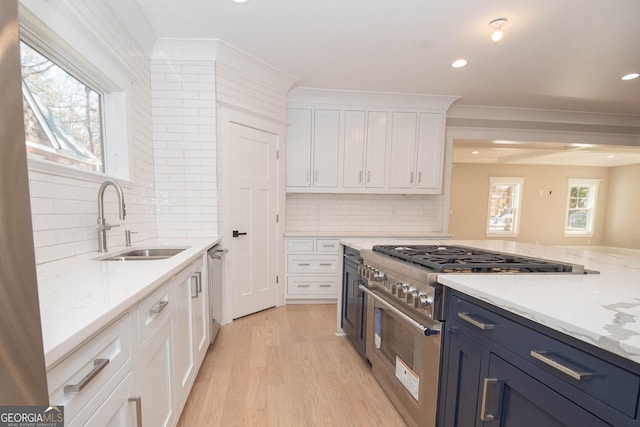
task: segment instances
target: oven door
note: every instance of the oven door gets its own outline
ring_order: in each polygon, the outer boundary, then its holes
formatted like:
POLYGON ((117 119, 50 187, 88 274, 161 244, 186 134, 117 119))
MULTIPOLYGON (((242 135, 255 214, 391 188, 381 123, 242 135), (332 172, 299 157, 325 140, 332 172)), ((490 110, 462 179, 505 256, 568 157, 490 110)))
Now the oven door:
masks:
POLYGON ((423 325, 410 318, 397 306, 376 291, 362 286, 367 296, 367 356, 372 365, 372 370, 375 377, 409 425, 435 426, 438 384, 440 365, 441 335, 439 322, 433 322, 427 325, 423 325))

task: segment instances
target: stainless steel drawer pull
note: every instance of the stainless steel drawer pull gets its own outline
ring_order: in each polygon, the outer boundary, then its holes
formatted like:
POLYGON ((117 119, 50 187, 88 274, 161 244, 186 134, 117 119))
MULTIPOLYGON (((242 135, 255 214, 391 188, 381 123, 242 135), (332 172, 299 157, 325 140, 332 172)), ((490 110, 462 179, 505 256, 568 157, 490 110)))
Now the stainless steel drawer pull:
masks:
POLYGON ((547 356, 547 352, 542 350, 533 350, 529 353, 533 358, 563 373, 578 381, 585 381, 591 379, 593 374, 589 372, 579 372, 566 366, 547 356))
POLYGON ((333 264, 331 263, 321 263, 318 265, 323 266, 330 266, 333 264))
POLYGON ((169 301, 164 300, 160 300, 162 301, 159 301, 155 304, 149 309, 149 313, 154 314, 158 314, 164 310, 167 306, 169 303, 169 301))
POLYGON ((300 267, 304 267, 309 266, 311 265, 308 263, 300 263, 296 264, 300 267))
POLYGON ((483 330, 490 330, 494 329, 494 325, 492 324, 484 323, 477 320, 472 317, 469 313, 465 312, 458 312, 458 317, 475 326, 483 330))
POLYGON ((196 289, 198 294, 202 293, 202 274, 201 272, 197 272, 194 274, 196 278, 196 289))
POLYGON ((93 369, 83 378, 77 384, 65 385, 63 389, 64 393, 76 393, 80 392, 108 365, 110 361, 109 359, 95 359, 93 369))
POLYGON ((133 397, 128 399, 129 402, 134 402, 136 406, 136 426, 138 427, 142 427, 142 408, 141 397, 133 397))
POLYGON ((502 384, 501 380, 494 378, 484 378, 483 383, 483 391, 481 409, 480 417, 482 421, 498 421, 500 417, 499 412, 492 413, 488 413, 488 408, 491 402, 498 410, 501 408, 502 390, 502 384), (498 386, 497 396, 493 398, 490 397, 491 390, 489 389, 498 386))
POLYGON ((307 288, 311 286, 308 284, 298 284, 300 285, 296 285, 301 288, 307 288))
POLYGON ((319 287, 324 288, 329 288, 333 286, 330 284, 320 284, 319 287))
POLYGON ((324 243, 326 244, 323 244, 323 247, 331 248, 335 247, 335 244, 331 243, 331 244, 324 243))

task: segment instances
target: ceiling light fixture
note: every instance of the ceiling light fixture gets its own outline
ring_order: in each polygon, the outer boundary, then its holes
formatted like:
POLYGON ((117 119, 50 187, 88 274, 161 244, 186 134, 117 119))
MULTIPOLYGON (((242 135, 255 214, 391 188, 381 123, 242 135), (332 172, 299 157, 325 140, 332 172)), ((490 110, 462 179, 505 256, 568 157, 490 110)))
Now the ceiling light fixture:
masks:
POLYGON ((472 151, 471 155, 472 154, 475 155, 479 154, 479 151, 472 151))
POLYGON ((505 25, 506 25, 508 21, 507 18, 498 18, 489 22, 489 26, 494 29, 494 30, 491 36, 492 41, 496 43, 500 41, 503 37, 503 32, 501 28, 505 25))
POLYGON ((468 64, 467 60, 463 59, 456 59, 451 65, 451 67, 456 68, 461 68, 467 65, 468 64))
POLYGON ((244 3, 248 0, 233 0, 234 2, 239 3, 244 3))
POLYGON ((632 73, 624 75, 621 79, 625 81, 630 80, 636 79, 636 78, 640 77, 640 74, 638 73, 632 73))

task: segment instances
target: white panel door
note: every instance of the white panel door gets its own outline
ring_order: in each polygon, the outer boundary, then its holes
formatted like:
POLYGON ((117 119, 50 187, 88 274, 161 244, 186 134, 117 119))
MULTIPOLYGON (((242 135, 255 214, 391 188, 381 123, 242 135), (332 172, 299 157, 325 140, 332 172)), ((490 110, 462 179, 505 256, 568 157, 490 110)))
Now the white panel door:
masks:
POLYGON ((417 154, 417 165, 416 188, 423 189, 430 189, 439 192, 442 186, 442 181, 444 157, 444 139, 442 136, 444 119, 442 114, 426 113, 421 113, 419 119, 419 128, 417 154))
POLYGON ((385 170, 387 142, 387 112, 368 112, 366 148, 366 171, 364 179, 366 188, 383 188, 385 183, 385 170))
POLYGON ((230 219, 232 228, 238 236, 229 240, 230 244, 229 251, 234 259, 229 265, 230 284, 233 290, 232 317, 235 319, 276 305, 277 246, 276 225, 277 203, 277 161, 276 156, 277 136, 273 134, 237 124, 230 123, 231 152, 231 207, 232 215, 230 219))
POLYGON ((286 185, 289 187, 311 187, 312 160, 311 156, 312 152, 312 111, 309 109, 287 109, 287 118, 289 125, 287 129, 287 168, 286 185))
POLYGON ((313 127, 314 131, 313 152, 314 171, 313 172, 313 187, 334 188, 338 186, 339 139, 340 129, 340 114, 339 110, 315 110, 313 127))
POLYGON ((345 114, 343 168, 343 188, 362 188, 364 179, 363 174, 364 149, 365 145, 365 111, 346 111, 345 114))
POLYGON ((413 188, 414 186, 416 143, 417 113, 393 113, 390 171, 390 175, 389 188, 413 188))

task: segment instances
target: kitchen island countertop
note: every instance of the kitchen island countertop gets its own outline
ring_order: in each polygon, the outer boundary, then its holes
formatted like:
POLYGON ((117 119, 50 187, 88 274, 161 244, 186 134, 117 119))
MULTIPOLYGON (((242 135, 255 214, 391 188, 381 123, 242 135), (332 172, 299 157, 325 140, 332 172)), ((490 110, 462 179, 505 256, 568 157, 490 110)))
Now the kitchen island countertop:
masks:
POLYGON ((114 248, 108 253, 116 254, 125 249, 131 250, 142 247, 183 247, 187 249, 168 259, 143 261, 97 261, 93 259, 107 254, 91 253, 43 264, 37 266, 38 287, 45 359, 48 370, 75 348, 125 312, 136 303, 168 280, 200 256, 209 248, 220 242, 220 238, 173 239, 156 239, 138 242, 129 248, 114 248))
MULTIPOLYGON (((545 246, 504 241, 470 241, 452 240, 436 243, 462 245, 583 265, 586 269, 598 271, 600 274, 447 274, 439 276, 438 281, 446 286, 580 340, 640 364, 640 250, 600 247, 589 247, 545 246)), ((340 243, 358 250, 370 249, 375 244, 434 244, 434 240, 382 239, 344 239, 340 243)))

